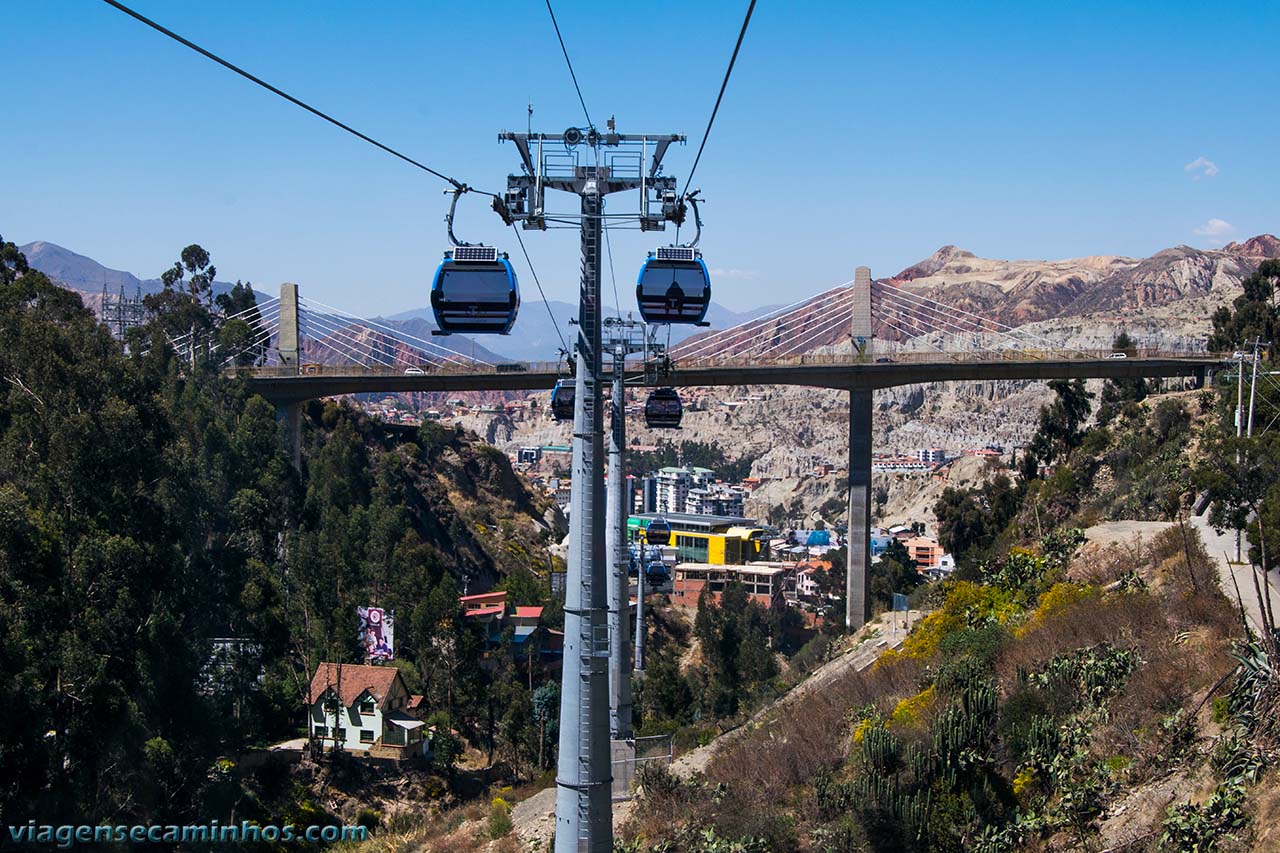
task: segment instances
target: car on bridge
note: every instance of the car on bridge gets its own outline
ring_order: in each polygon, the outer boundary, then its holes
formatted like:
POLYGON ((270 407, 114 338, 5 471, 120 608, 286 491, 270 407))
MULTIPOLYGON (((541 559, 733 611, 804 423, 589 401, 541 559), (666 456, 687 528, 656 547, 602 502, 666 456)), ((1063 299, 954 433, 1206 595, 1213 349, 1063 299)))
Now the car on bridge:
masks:
POLYGON ((426 375, 426 371, 420 367, 414 366, 404 369, 404 375, 422 376, 426 375))

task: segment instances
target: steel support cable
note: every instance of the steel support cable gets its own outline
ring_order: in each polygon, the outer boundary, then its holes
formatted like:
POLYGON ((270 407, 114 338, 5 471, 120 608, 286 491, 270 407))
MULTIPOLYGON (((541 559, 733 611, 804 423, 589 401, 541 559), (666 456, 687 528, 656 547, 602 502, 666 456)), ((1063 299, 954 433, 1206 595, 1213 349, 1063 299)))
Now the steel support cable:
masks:
POLYGON ((553 326, 562 345, 562 350, 572 356, 571 352, 548 301, 521 235, 520 230, 513 223, 511 227, 516 235, 521 249, 534 280, 544 305, 552 322, 553 326))
MULTIPOLYGON (((792 333, 792 324, 804 325, 806 318, 805 314, 794 314, 777 320, 773 327, 765 329, 753 338, 749 338, 733 356, 742 359, 746 357, 758 357, 795 342, 794 338, 790 337, 792 333)), ((842 315, 841 319, 845 321, 850 320, 852 305, 842 307, 841 311, 849 310, 849 314, 842 315)), ((824 312, 816 322, 820 324, 827 324, 831 318, 824 312)))
POLYGON ((951 334, 948 330, 932 325, 924 319, 916 317, 910 312, 895 308, 896 313, 892 315, 898 322, 915 330, 918 335, 938 334, 944 338, 951 334))
MULTIPOLYGON (((390 337, 414 349, 444 361, 448 360, 448 356, 433 352, 421 346, 415 346, 410 340, 425 344, 429 343, 420 338, 384 325, 349 315, 339 309, 308 301, 309 305, 323 310, 311 310, 314 315, 326 317, 332 323, 342 326, 362 326, 370 331, 385 337, 390 337)), ((428 344, 447 354, 452 354, 453 351, 436 344, 428 344)), ((458 365, 466 366, 469 362, 459 357, 452 360, 458 365)))
MULTIPOLYGON (((313 317, 312 321, 315 327, 322 331, 328 336, 333 337, 352 347, 353 353, 352 359, 356 360, 354 355, 360 355, 359 350, 364 347, 367 351, 362 356, 379 362, 383 366, 394 368, 399 355, 398 351, 393 352, 390 365, 379 353, 379 343, 371 336, 381 334, 374 330, 363 327, 372 335, 362 340, 358 337, 356 332, 347 330, 360 325, 355 323, 340 324, 331 318, 326 318, 325 324, 313 317)), ((411 363, 406 360, 406 364, 411 363)))
MULTIPOLYGON (((279 330, 280 326, 277 317, 251 327, 252 333, 257 334, 266 329, 268 334, 273 335, 279 330)), ((211 354, 220 351, 221 345, 215 342, 208 348, 211 354)))
POLYGON ((300 312, 299 323, 300 336, 328 346, 329 349, 358 364, 362 363, 361 359, 368 358, 379 362, 382 366, 393 367, 373 354, 373 349, 368 341, 360 341, 351 333, 332 327, 332 320, 325 324, 315 317, 308 316, 310 312, 300 312), (350 349, 346 351, 339 350, 327 341, 339 341, 350 349), (368 352, 361 352, 366 347, 368 352))
POLYGON ((594 129, 594 124, 591 119, 570 59, 550 1, 546 0, 546 5, 554 27, 556 35, 561 47, 574 86, 585 115, 589 128, 594 129))
POLYGON ((775 322, 796 312, 800 309, 843 288, 847 288, 853 282, 846 282, 815 295, 797 301, 740 324, 685 343, 677 344, 672 350, 672 354, 683 358, 692 356, 714 346, 720 345, 741 335, 757 331, 771 322, 775 322))
POLYGON ((682 195, 687 194, 712 128, 742 44, 757 0, 750 0, 741 28, 710 117, 692 167, 686 180, 686 184, 682 195))
MULTIPOLYGON (((773 339, 786 331, 786 322, 804 321, 805 317, 803 313, 791 312, 791 321, 784 321, 779 317, 775 324, 761 340, 752 344, 742 351, 741 355, 753 354, 758 355, 781 346, 784 342, 772 343, 773 339)), ((819 314, 818 324, 825 324, 828 319, 827 311, 837 311, 841 313, 848 311, 851 315, 856 299, 853 291, 849 290, 845 294, 835 297, 819 314)))
MULTIPOLYGON (((328 325, 315 317, 308 317, 311 327, 308 331, 318 330, 324 333, 325 338, 336 340, 351 348, 346 355, 351 361, 361 364, 360 359, 369 359, 377 362, 384 367, 395 368, 394 359, 389 363, 379 356, 375 351, 375 345, 373 341, 368 339, 362 341, 357 338, 354 333, 346 331, 345 327, 335 328, 336 322, 331 320, 327 321, 328 325), (359 352, 362 348, 367 349, 364 353, 359 352)), ((309 335, 314 340, 323 344, 324 339, 309 335)), ((329 349, 339 352, 335 347, 330 345, 329 349)))
POLYGON ((380 142, 267 82, 130 8, 117 0, 102 0, 107 4, 263 88, 333 125, 399 159, 447 182, 460 190, 466 185, 380 142))
MULTIPOLYGON (((279 329, 279 323, 273 320, 264 323, 256 327, 252 327, 253 333, 259 335, 260 339, 264 334, 268 340, 273 335, 277 333, 279 329)), ((222 348, 220 344, 215 342, 209 348, 210 354, 218 352, 222 348)), ((255 346, 259 343, 254 343, 249 346, 255 346)))
POLYGON ((396 337, 406 343, 413 341, 440 352, 439 358, 454 361, 458 364, 464 366, 476 362, 475 358, 469 361, 457 351, 380 322, 355 316, 341 309, 310 299, 300 299, 300 301, 314 308, 322 309, 322 313, 327 313, 331 316, 371 327, 376 327, 391 336, 396 337))
POLYGON ((882 293, 889 293, 898 297, 923 303, 924 307, 938 306, 937 311, 963 315, 984 323, 989 323, 997 327, 994 333, 1001 333, 1000 329, 1010 336, 1020 334, 1042 343, 1051 344, 1053 348, 1057 348, 1061 345, 1048 338, 1043 337, 1030 332, 1021 331, 998 321, 931 299, 914 294, 901 289, 889 289, 882 285, 882 293))
POLYGON ((799 339, 794 338, 781 340, 756 353, 758 355, 765 355, 774 354, 774 350, 784 347, 794 348, 808 344, 828 333, 842 324, 850 323, 856 307, 855 300, 850 299, 841 307, 821 314, 811 327, 807 328, 802 326, 796 330, 796 335, 807 335, 799 339))
POLYGON ((938 352, 946 354, 946 351, 937 346, 927 339, 927 333, 905 329, 897 323, 886 318, 882 318, 882 322, 904 335, 904 339, 901 343, 905 345, 907 341, 918 341, 938 352))
POLYGON ((924 312, 934 312, 935 314, 925 314, 922 319, 935 324, 950 334, 973 336, 981 335, 1023 347, 1027 346, 1027 341, 1020 340, 1005 332, 994 329, 984 329, 968 327, 948 315, 936 315, 935 309, 923 306, 904 300, 894 300, 886 295, 884 300, 888 307, 901 313, 920 314, 924 312))
MULTIPOLYGON (((829 319, 816 329, 805 339, 788 344, 784 342, 770 349, 767 354, 773 357, 783 357, 794 354, 805 347, 813 345, 815 341, 837 330, 843 325, 850 324, 856 309, 851 305, 841 313, 829 319), (781 346, 787 346, 780 352, 773 352, 781 346)), ((819 343, 815 346, 828 346, 834 344, 823 344, 819 343)))
POLYGON ((265 334, 243 348, 225 359, 220 363, 224 366, 235 359, 257 347, 267 344, 276 333, 276 330, 268 330, 265 334))
MULTIPOLYGON (((233 319, 239 319, 255 310, 260 310, 263 312, 270 310, 267 306, 273 303, 271 299, 268 302, 261 305, 255 305, 234 314, 220 318, 220 322, 224 324, 233 319)), ((194 336, 192 332, 188 332, 170 339, 170 343, 174 344, 183 341, 194 336)), ((279 300, 275 298, 274 303, 278 305, 279 300)))
POLYGON ((855 309, 853 305, 849 305, 840 311, 824 317, 812 328, 798 330, 798 334, 805 334, 806 337, 798 339, 783 339, 756 354, 763 357, 780 357, 790 354, 794 354, 796 350, 812 345, 822 346, 827 344, 815 343, 820 339, 828 335, 851 322, 855 309))
POLYGON ((880 296, 882 301, 892 308, 901 311, 926 314, 928 320, 966 334, 982 334, 1008 337, 1008 333, 996 328, 986 328, 981 325, 982 321, 949 314, 930 305, 912 301, 892 292, 881 292, 880 296))

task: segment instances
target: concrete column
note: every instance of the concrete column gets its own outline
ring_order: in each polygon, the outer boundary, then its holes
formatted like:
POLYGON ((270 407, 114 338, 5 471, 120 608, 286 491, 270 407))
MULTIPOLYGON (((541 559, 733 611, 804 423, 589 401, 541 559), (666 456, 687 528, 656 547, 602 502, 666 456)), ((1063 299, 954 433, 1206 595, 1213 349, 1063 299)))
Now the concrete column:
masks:
POLYGON ((846 626, 853 631, 865 624, 871 617, 869 578, 870 555, 872 442, 871 438, 873 393, 870 389, 857 388, 850 390, 848 473, 849 471, 846 601, 846 626))
POLYGON ((289 403, 277 403, 275 407, 277 423, 282 427, 284 446, 293 466, 297 471, 301 472, 301 444, 302 402, 291 402, 289 403))
POLYGON ((282 283, 280 287, 280 307, 278 347, 281 365, 291 367, 296 371, 299 365, 299 340, 298 285, 294 283, 282 283))
MULTIPOLYGON (((872 390, 865 388, 855 388, 850 390, 848 471, 849 475, 846 601, 846 625, 851 630, 859 628, 870 619, 869 568, 870 564, 871 464, 872 390)), ((851 334, 854 358, 859 361, 869 359, 873 331, 871 307, 871 275, 869 267, 859 266, 855 271, 851 334)))
POLYGON ((853 346, 853 356, 855 361, 869 360, 869 349, 873 332, 871 308, 871 277, 869 267, 861 266, 855 269, 854 290, 854 300, 852 308, 851 328, 850 332, 853 346))

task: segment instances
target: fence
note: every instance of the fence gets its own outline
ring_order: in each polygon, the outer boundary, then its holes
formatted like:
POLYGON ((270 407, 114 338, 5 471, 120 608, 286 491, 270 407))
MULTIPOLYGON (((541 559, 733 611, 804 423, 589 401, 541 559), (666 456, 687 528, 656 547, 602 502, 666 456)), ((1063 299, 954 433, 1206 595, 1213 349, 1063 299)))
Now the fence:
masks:
POLYGON ((670 766, 674 757, 674 735, 660 735, 636 738, 632 740, 611 742, 612 764, 612 798, 615 802, 632 799, 640 766, 653 762, 662 762, 670 766))

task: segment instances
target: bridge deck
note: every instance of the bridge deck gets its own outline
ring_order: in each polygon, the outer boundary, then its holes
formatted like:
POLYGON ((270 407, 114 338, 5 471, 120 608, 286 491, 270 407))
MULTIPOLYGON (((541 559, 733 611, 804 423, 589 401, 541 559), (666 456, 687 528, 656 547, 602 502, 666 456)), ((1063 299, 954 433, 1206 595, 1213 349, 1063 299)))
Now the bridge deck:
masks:
MULTIPOLYGON (((879 389, 927 382, 1020 379, 1172 377, 1199 375, 1226 362, 1226 355, 1138 350, 1123 358, 1111 357, 1111 351, 1012 351, 954 353, 914 353, 857 361, 838 355, 802 355, 760 362, 730 358, 701 359, 688 364, 679 364, 657 384, 680 386, 792 385, 838 389, 879 389)), ((247 370, 251 387, 268 399, 280 403, 356 393, 433 392, 547 390, 562 376, 554 362, 499 365, 421 366, 421 374, 400 368, 305 365, 301 374, 296 368, 261 367, 247 370)), ((645 381, 642 364, 628 363, 628 380, 645 381)))

